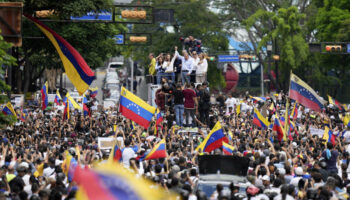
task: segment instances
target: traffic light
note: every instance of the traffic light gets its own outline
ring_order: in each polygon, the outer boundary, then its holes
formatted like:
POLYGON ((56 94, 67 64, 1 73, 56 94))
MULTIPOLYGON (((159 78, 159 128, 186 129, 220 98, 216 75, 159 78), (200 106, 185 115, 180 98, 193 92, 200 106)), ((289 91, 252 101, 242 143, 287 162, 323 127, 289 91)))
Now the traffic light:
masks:
POLYGON ((342 46, 340 45, 326 45, 325 48, 326 51, 329 52, 341 52, 342 50, 342 46))
POLYGON ((208 59, 210 61, 215 61, 215 56, 209 56, 208 59))
POLYGON ((130 36, 130 42, 135 43, 143 43, 147 42, 147 37, 145 36, 130 36))
POLYGON ((123 18, 130 19, 146 19, 146 11, 137 11, 127 10, 123 10, 121 13, 121 15, 123 18))

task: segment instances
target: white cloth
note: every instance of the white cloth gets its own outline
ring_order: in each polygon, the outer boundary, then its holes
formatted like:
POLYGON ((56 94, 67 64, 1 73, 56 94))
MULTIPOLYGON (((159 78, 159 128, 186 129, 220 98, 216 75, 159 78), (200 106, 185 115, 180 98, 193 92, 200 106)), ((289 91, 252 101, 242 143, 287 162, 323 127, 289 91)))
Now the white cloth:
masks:
POLYGON ((193 67, 192 71, 193 70, 197 70, 198 68, 198 64, 200 61, 199 57, 197 55, 197 58, 192 57, 193 59, 193 64, 194 62, 193 67))
POLYGON ((176 51, 175 53, 175 57, 177 57, 181 59, 182 63, 182 71, 188 71, 189 75, 192 71, 194 66, 194 62, 192 57, 189 56, 187 60, 176 51))
POLYGON ((128 168, 129 168, 130 165, 129 160, 132 158, 136 157, 136 155, 133 149, 129 147, 125 147, 122 153, 122 155, 123 165, 128 168))
POLYGON ((198 63, 196 73, 197 75, 206 74, 207 72, 208 67, 208 63, 206 59, 205 58, 201 61, 203 62, 199 64, 198 63))
POLYGON ((46 177, 48 177, 54 174, 55 168, 48 167, 43 170, 43 175, 46 177))

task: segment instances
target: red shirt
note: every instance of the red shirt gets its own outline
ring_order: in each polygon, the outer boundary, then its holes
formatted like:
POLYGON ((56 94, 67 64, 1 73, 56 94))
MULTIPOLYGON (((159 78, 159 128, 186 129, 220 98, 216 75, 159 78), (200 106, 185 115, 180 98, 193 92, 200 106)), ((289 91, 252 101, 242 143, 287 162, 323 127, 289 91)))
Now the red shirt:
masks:
POLYGON ((185 100, 184 104, 184 108, 188 108, 193 109, 195 108, 195 103, 193 99, 195 96, 196 98, 196 94, 194 90, 190 89, 185 89, 184 88, 183 93, 185 100))

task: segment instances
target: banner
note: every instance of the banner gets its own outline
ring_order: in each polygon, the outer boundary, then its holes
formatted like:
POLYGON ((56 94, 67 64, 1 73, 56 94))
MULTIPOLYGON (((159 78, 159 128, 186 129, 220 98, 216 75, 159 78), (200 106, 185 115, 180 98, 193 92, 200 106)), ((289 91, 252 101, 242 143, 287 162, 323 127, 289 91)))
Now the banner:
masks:
POLYGON ((112 149, 113 147, 116 143, 116 138, 108 137, 98 137, 98 145, 99 149, 112 149))

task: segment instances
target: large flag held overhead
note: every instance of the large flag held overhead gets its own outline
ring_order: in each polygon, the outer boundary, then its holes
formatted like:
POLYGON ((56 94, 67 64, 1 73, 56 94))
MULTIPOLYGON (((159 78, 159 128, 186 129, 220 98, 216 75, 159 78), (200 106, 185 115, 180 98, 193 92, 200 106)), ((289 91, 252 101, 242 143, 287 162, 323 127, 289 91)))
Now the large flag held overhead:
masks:
POLYGON ((234 147, 224 142, 221 144, 223 144, 222 149, 223 147, 223 153, 226 155, 232 155, 233 151, 234 151, 234 147))
POLYGON ((130 170, 126 169, 118 163, 112 163, 108 162, 98 166, 94 169, 88 169, 76 168, 74 176, 74 181, 78 184, 79 188, 76 195, 76 200, 142 200, 152 200, 175 199, 172 193, 166 192, 160 187, 152 187, 152 184, 145 179, 141 178, 137 178, 130 170))
POLYGON ((57 88, 55 99, 54 101, 56 104, 57 105, 61 105, 60 102, 61 101, 62 101, 61 95, 60 94, 57 88))
POLYGON ((63 116, 63 120, 69 120, 70 118, 70 107, 69 109, 70 103, 68 99, 67 101, 64 109, 63 116))
POLYGON ((68 77, 75 87, 81 96, 89 87, 89 86, 95 78, 95 75, 86 62, 75 48, 70 45, 67 41, 51 29, 44 24, 38 20, 28 15, 25 15, 28 19, 35 23, 36 26, 46 35, 53 45, 57 51, 60 57, 64 67, 66 73, 68 77))
POLYGON ((150 127, 149 126, 156 109, 155 107, 151 106, 145 102, 140 98, 129 91, 123 87, 121 89, 121 94, 119 104, 119 112, 121 113, 127 118, 146 128, 150 127))
POLYGON ((149 160, 162 158, 166 158, 166 144, 165 139, 162 139, 149 153, 145 154, 142 156, 137 159, 139 160, 149 160))
POLYGON ((325 102, 326 103, 311 87, 298 77, 292 73, 291 74, 290 82, 289 97, 294 100, 295 100, 304 106, 313 110, 317 111, 321 111, 324 106, 325 102))
POLYGON ((2 113, 5 115, 12 115, 17 118, 17 115, 11 103, 12 102, 8 102, 3 108, 2 113))
POLYGON ((254 114, 253 123, 259 127, 262 128, 266 129, 268 128, 270 124, 267 119, 263 116, 262 115, 255 107, 254 109, 254 114))
POLYGON ((216 124, 207 136, 203 141, 196 149, 197 153, 200 148, 202 151, 203 152, 210 152, 218 148, 220 148, 222 147, 222 143, 224 142, 228 143, 228 141, 227 137, 225 137, 223 130, 219 121, 216 124))
POLYGON ((292 110, 291 115, 290 117, 294 120, 296 120, 298 115, 298 108, 299 106, 297 102, 295 102, 292 110))
POLYGON ((282 125, 281 122, 277 116, 276 116, 274 120, 274 124, 272 129, 277 132, 277 137, 280 142, 284 139, 286 138, 285 135, 285 133, 282 125))
POLYGON ((339 110, 344 111, 346 110, 344 106, 339 102, 335 99, 328 95, 329 103, 330 104, 331 104, 337 107, 339 110))
POLYGON ((336 142, 335 141, 335 136, 331 130, 326 126, 325 129, 322 139, 324 140, 324 144, 327 144, 329 142, 333 144, 334 146, 336 142))
POLYGON ((46 81, 41 90, 42 106, 42 110, 45 110, 47 108, 48 104, 48 85, 47 81, 46 81))

